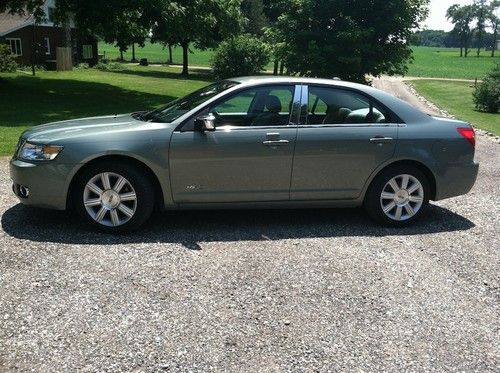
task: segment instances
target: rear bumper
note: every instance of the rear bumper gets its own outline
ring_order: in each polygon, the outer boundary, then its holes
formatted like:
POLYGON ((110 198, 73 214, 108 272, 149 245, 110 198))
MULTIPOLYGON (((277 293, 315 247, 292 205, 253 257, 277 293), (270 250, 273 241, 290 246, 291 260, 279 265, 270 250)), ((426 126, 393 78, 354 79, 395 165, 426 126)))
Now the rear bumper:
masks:
POLYGON ((23 204, 37 207, 61 210, 65 210, 66 206, 68 186, 67 178, 72 168, 71 165, 52 163, 30 163, 13 159, 10 163, 10 177, 13 182, 13 190, 16 195, 23 204))
POLYGON ((436 180, 436 201, 466 194, 472 189, 476 181, 479 169, 479 165, 476 161, 465 165, 447 167, 443 175, 436 180))

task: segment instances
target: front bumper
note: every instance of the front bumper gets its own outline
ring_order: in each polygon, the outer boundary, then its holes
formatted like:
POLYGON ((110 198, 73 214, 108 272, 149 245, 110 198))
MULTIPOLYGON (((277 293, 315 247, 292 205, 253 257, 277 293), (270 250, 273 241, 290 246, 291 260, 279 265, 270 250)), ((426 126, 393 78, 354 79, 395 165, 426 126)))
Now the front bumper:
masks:
POLYGON ((479 169, 479 164, 476 162, 472 162, 464 165, 454 166, 447 167, 445 173, 436 179, 436 201, 466 194, 472 189, 476 181, 479 169))
POLYGON ((33 163, 12 159, 10 162, 10 177, 13 182, 13 190, 23 204, 44 208, 62 210, 66 210, 67 195, 69 187, 69 176, 73 167, 72 165, 53 163, 55 162, 33 162, 33 163), (20 193, 22 187, 27 188, 30 194, 20 193))

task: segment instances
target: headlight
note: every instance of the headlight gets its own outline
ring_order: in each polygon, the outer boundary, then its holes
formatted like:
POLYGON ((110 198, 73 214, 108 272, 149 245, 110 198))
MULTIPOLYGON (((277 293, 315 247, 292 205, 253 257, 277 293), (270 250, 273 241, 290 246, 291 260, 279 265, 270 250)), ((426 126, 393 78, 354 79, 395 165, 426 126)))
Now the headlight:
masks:
POLYGON ((62 146, 42 145, 33 144, 26 141, 20 148, 17 156, 21 159, 31 161, 47 161, 55 159, 60 152, 61 152, 63 148, 62 146))

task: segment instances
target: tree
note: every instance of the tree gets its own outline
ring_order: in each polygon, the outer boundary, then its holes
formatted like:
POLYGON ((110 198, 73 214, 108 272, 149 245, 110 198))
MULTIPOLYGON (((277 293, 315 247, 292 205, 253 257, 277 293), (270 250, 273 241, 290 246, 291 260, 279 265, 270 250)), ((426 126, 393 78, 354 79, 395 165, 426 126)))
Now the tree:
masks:
POLYGON ((244 29, 245 33, 261 36, 263 35, 263 28, 267 25, 268 21, 266 16, 264 13, 264 5, 262 0, 243 0, 241 4, 241 9, 244 19, 244 29))
POLYGON ((347 2, 343 0, 293 0, 288 2, 277 22, 276 27, 286 46, 285 64, 289 72, 293 74, 331 78, 335 77, 364 83, 366 74, 377 76, 383 73, 392 74, 404 74, 407 70, 406 62, 412 57, 408 41, 413 31, 427 15, 428 0, 373 0, 369 2, 361 0, 354 0, 347 2))
POLYGON ((498 30, 500 22, 499 7, 500 9, 500 0, 495 0, 490 3, 486 18, 488 21, 490 26, 493 31, 492 46, 491 53, 491 57, 494 57, 497 45, 498 34, 498 30))
POLYGON ((213 58, 212 65, 214 75, 218 80, 240 76, 256 75, 261 73, 265 66, 269 61, 269 51, 267 47, 258 37, 248 35, 240 35, 229 39, 221 43, 213 58))
POLYGON ((157 0, 156 17, 152 30, 154 40, 160 41, 166 44, 179 44, 183 50, 183 64, 182 75, 188 76, 188 60, 189 46, 193 44, 200 49, 212 48, 226 38, 240 32, 242 19, 239 0, 157 0))
POLYGON ((474 6, 475 14, 477 21, 476 29, 477 49, 477 57, 479 57, 481 48, 483 47, 483 39, 485 31, 485 24, 489 6, 486 0, 475 0, 474 6))
POLYGON ((448 8, 446 15, 447 19, 451 20, 454 25, 453 32, 456 34, 460 41, 460 56, 467 57, 469 52, 469 46, 472 36, 473 31, 471 28, 471 23, 476 15, 475 6, 471 5, 460 6, 456 4, 448 8))
POLYGON ((46 16, 43 12, 42 8, 46 0, 0 0, 0 12, 4 12, 7 11, 12 14, 23 14, 27 13, 29 14, 33 14, 38 21, 40 21, 46 16))
POLYGON ((286 53, 286 47, 283 41, 285 39, 280 36, 280 31, 276 26, 279 18, 286 8, 288 3, 287 0, 263 0, 264 11, 268 24, 268 25, 264 30, 265 39, 270 46, 272 54, 274 58, 274 65, 273 74, 278 75, 279 69, 282 73, 284 69, 284 57, 286 53), (280 66, 280 61, 281 63, 281 69, 280 66))

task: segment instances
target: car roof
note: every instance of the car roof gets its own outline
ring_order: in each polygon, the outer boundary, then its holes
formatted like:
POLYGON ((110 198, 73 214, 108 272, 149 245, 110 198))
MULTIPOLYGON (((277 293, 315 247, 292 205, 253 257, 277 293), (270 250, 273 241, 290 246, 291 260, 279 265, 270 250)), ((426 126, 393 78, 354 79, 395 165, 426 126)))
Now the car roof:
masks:
POLYGON ((323 84, 334 85, 338 86, 358 88, 367 87, 367 86, 360 84, 342 81, 337 78, 329 79, 311 78, 305 77, 283 76, 253 76, 232 78, 227 80, 233 81, 245 85, 257 85, 271 83, 280 83, 303 84, 323 84))

